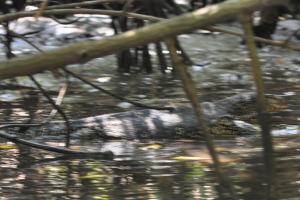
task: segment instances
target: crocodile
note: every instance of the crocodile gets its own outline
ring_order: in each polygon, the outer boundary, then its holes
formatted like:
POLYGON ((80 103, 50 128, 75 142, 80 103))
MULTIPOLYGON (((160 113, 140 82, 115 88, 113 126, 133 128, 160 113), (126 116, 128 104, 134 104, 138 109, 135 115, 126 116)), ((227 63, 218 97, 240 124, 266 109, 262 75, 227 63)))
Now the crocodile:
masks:
MULTIPOLYGON (((71 134, 71 138, 88 138, 127 139, 129 140, 136 139, 198 139, 203 138, 203 134, 198 122, 193 108, 187 105, 173 107, 172 111, 153 110, 151 109, 137 110, 117 113, 107 114, 74 120, 70 120, 71 134)), ((251 124, 256 115, 256 94, 252 92, 235 95, 224 99, 213 102, 203 102, 202 107, 205 114, 205 120, 207 123, 211 134, 224 136, 231 135, 246 135, 258 133, 259 129, 255 126, 251 124)), ((47 136, 52 135, 56 136, 66 134, 67 127, 65 122, 61 121, 54 121, 41 127, 33 127, 27 130, 26 134, 30 134, 34 133, 40 136, 45 135, 47 136)), ((273 98, 267 98, 270 111, 280 110, 284 108, 282 103, 273 98)))

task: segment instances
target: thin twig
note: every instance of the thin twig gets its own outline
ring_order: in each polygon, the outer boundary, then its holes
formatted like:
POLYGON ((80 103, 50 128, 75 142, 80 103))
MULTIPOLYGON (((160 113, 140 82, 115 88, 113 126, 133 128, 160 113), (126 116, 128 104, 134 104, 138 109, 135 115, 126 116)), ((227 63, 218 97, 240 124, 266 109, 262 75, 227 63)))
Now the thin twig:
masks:
POLYGON ((65 25, 73 24, 77 22, 81 19, 83 18, 81 17, 79 17, 74 20, 68 21, 62 21, 59 19, 53 16, 50 16, 51 19, 60 24, 65 25))
POLYGON ((122 11, 125 13, 129 11, 131 5, 134 0, 127 0, 123 7, 122 6, 122 11))
POLYGON ((299 34, 300 28, 299 28, 291 34, 289 36, 284 42, 284 45, 287 46, 290 41, 294 35, 295 36, 298 32, 299 34))
POLYGON ((14 37, 16 37, 23 40, 30 45, 36 49, 40 52, 43 52, 41 48, 40 48, 36 45, 27 39, 27 38, 20 34, 18 34, 15 32, 11 30, 9 30, 9 33, 14 37))
POLYGON ((2 124, 0 125, 0 129, 7 128, 20 127, 24 127, 28 128, 33 127, 40 127, 44 125, 45 124, 39 123, 29 123, 31 124, 25 123, 5 123, 7 124, 2 124))
POLYGON ((43 14, 43 13, 47 6, 50 0, 44 0, 41 5, 37 13, 35 14, 35 18, 41 17, 43 14))
POLYGON ((67 117, 62 109, 57 105, 56 104, 52 99, 42 87, 34 78, 33 76, 29 76, 29 77, 35 84, 46 98, 47 98, 49 102, 58 112, 63 118, 65 120, 67 128, 66 141, 66 146, 68 147, 70 143, 70 139, 71 129, 68 118, 67 117))
POLYGON ((101 4, 114 3, 124 3, 128 0, 97 0, 93 1, 88 1, 77 3, 71 3, 59 5, 49 6, 46 8, 46 10, 59 9, 71 8, 80 7, 87 7, 101 4))
MULTIPOLYGON (((286 40, 280 41, 282 40, 271 40, 259 37, 254 37, 254 40, 258 42, 264 43, 269 45, 282 47, 290 49, 296 51, 300 51, 300 47, 298 46, 291 45, 286 42, 286 40)), ((228 34, 240 37, 244 37, 244 34, 242 33, 237 32, 228 30, 222 28, 216 27, 207 27, 202 29, 205 30, 219 32, 228 34)))
POLYGON ((130 100, 115 94, 107 90, 102 88, 91 82, 81 77, 70 71, 65 68, 62 68, 65 72, 80 80, 85 83, 101 91, 102 92, 111 96, 122 101, 127 102, 131 104, 139 107, 148 109, 163 110, 168 110, 172 111, 173 109, 173 107, 167 107, 151 106, 143 104, 136 102, 130 100))
MULTIPOLYGON (((58 95, 56 100, 55 105, 60 106, 62 102, 63 98, 64 97, 68 87, 68 84, 65 84, 61 89, 58 95)), ((53 109, 50 113, 49 117, 44 121, 41 123, 45 124, 50 122, 54 117, 58 111, 57 109, 53 109)))

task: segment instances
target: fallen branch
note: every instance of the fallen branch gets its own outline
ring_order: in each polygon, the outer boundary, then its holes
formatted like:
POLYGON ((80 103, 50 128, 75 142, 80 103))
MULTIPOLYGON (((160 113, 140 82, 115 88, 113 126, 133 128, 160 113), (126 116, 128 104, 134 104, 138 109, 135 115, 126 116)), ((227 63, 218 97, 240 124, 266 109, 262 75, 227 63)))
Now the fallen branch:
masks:
MULTIPOLYGON (((164 106, 158 106, 148 105, 136 102, 113 93, 103 88, 98 86, 87 80, 83 78, 64 68, 62 69, 68 74, 69 74, 85 83, 97 89, 102 92, 111 96, 122 101, 127 102, 138 107, 150 109, 163 110, 173 110, 173 108, 172 107, 164 106)), ((43 50, 39 48, 24 37, 12 31, 11 32, 14 36, 19 38, 23 40, 36 49, 40 52, 43 52, 43 50)), ((58 110, 56 109, 54 109, 52 113, 51 111, 50 118, 51 118, 55 115, 58 110)), ((56 102, 57 105, 60 105, 61 102, 56 102)), ((43 92, 44 94, 46 93, 44 92, 43 92)))
POLYGON ((226 20, 235 18, 238 14, 251 12, 263 6, 284 3, 285 0, 242 0, 238 1, 227 1, 223 3, 206 7, 184 15, 167 20, 145 27, 130 31, 98 41, 76 43, 62 48, 35 55, 21 57, 2 62, 0 64, 0 79, 11 78, 11 77, 20 76, 37 73, 45 70, 54 69, 76 63, 84 63, 98 57, 105 56, 122 50, 163 40, 164 38, 171 37, 184 33, 189 32, 202 27, 207 27, 213 24, 226 20))
MULTIPOLYGON (((50 16, 68 14, 83 14, 100 15, 119 16, 123 16, 132 17, 137 19, 146 20, 153 22, 160 22, 168 19, 158 17, 140 14, 120 11, 91 9, 60 9, 58 10, 52 10, 48 11, 48 10, 44 11, 44 16, 50 16)), ((293 45, 289 44, 290 39, 284 40, 286 41, 271 40, 259 37, 254 37, 255 41, 275 46, 278 46, 291 49, 291 50, 300 51, 300 47, 298 46, 293 45)), ((16 20, 16 19, 24 17, 30 17, 34 15, 35 11, 31 11, 33 12, 24 12, 12 13, 0 16, 0 23, 8 21, 16 20)), ((217 27, 205 27, 201 28, 209 31, 220 32, 237 36, 242 37, 244 36, 243 33, 236 32, 217 27)), ((71 4, 63 4, 65 5, 53 6, 53 8, 64 6, 62 7, 71 7, 71 4)), ((290 37, 296 34, 298 31, 294 33, 290 36, 290 37)), ((52 6, 48 7, 52 9, 52 6)))

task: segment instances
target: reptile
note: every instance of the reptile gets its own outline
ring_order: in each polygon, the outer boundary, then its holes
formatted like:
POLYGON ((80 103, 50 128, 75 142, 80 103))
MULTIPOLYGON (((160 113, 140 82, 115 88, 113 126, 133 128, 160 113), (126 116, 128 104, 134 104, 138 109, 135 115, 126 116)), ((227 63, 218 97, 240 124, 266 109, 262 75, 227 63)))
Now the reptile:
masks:
MULTIPOLYGON (((182 106, 176 106, 172 111, 150 110, 152 109, 138 110, 108 114, 84 118, 76 120, 69 120, 73 138, 103 138, 126 139, 178 139, 182 138, 193 139, 201 139, 203 135, 198 123, 195 113, 192 107, 186 105, 182 106)), ((202 107, 205 114, 205 120, 207 123, 211 134, 224 136, 231 135, 245 135, 257 133, 260 130, 251 124, 256 115, 256 94, 252 92, 235 95, 224 99, 213 102, 203 102, 202 107)), ((66 134, 66 124, 62 121, 54 121, 41 127, 33 127, 27 130, 26 134, 30 134, 34 133, 38 135, 57 135, 66 134)), ((274 97, 267 97, 269 111, 278 111, 286 108, 284 103, 281 100, 274 97)))

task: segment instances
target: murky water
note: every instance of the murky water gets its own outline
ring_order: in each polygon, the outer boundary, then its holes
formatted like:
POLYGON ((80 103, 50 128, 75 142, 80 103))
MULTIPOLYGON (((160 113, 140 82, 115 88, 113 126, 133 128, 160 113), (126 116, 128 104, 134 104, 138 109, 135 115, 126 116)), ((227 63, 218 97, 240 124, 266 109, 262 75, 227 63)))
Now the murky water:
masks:
MULTIPOLYGON (((217 180, 210 157, 203 141, 172 141, 168 140, 150 141, 124 141, 120 140, 112 141, 95 140, 91 141, 72 141, 71 147, 75 149, 101 151, 111 150, 115 158, 107 159, 88 157, 70 157, 14 144, 0 138, 0 199, 138 199, 227 199, 224 190, 217 180)), ((276 149, 277 192, 280 199, 298 199, 300 192, 299 130, 299 77, 300 67, 299 53, 274 47, 265 47, 260 53, 268 93, 284 96, 291 109, 285 117, 275 117, 274 129, 276 149)), ((208 35, 195 34, 181 36, 183 44, 197 65, 190 68, 199 89, 206 101, 219 99, 229 95, 254 89, 245 47, 240 46, 236 38, 224 35, 208 35)), ((115 60, 113 56, 96 59, 86 64, 69 66, 70 70, 120 95, 149 104, 163 105, 187 102, 179 81, 172 73, 162 76, 158 72, 150 75, 138 74, 119 74, 115 72, 115 60)), ((215 139, 222 164, 232 181, 240 199, 263 199, 265 194, 264 169, 260 138, 238 138, 215 139)), ((43 120, 52 109, 38 91, 29 87, 33 87, 26 77, 19 77, 18 82, 22 87, 13 88, 1 84, 2 90, 0 95, 1 111, 1 122, 16 121, 22 122, 30 118, 29 114, 35 114, 35 120, 43 120)), ((69 88, 62 107, 70 118, 77 118, 105 113, 125 111, 129 109, 135 109, 105 95, 73 78, 69 78, 69 88)), ((66 81, 65 77, 55 78, 49 74, 34 75, 54 98, 66 81)), ((50 141, 50 145, 60 146, 65 141, 50 141)))

